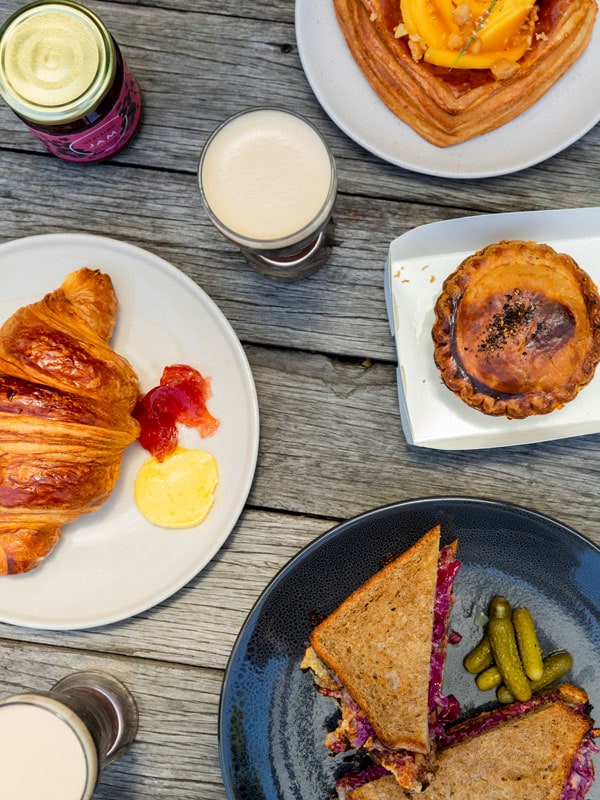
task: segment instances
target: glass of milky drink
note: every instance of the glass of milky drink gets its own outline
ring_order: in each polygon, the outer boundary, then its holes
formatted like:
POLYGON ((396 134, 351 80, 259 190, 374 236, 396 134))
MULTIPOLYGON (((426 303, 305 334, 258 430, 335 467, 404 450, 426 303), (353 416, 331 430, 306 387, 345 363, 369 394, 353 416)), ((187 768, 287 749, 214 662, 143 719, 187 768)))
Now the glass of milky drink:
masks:
POLYGON ((212 223, 228 239, 240 247, 247 260, 266 276, 282 280, 297 280, 314 272, 328 257, 332 248, 333 222, 331 215, 336 196, 337 180, 335 163, 328 145, 315 127, 297 114, 278 108, 251 108, 226 120, 210 136, 202 152, 199 168, 199 182, 203 204, 212 223))
POLYGON ((134 740, 137 732, 138 718, 135 701, 125 686, 113 677, 104 673, 90 671, 71 674, 60 681, 48 692, 19 694, 0 700, 0 752, 1 796, 15 800, 90 800, 103 768, 123 754, 134 740))

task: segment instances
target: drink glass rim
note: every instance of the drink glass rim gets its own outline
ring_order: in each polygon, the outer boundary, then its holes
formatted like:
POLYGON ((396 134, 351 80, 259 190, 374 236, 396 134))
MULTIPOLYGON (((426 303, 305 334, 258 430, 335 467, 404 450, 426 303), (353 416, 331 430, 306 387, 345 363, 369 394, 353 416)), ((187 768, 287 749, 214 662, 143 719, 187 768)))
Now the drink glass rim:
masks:
POLYGON ((60 719, 70 728, 81 744, 86 767, 85 781, 80 800, 90 800, 96 787, 99 770, 99 761, 96 746, 90 732, 85 724, 75 712, 63 703, 44 692, 30 692, 13 695, 0 700, 0 711, 3 707, 23 705, 44 709, 60 719), (79 722, 79 726, 74 724, 75 718, 79 722))
POLYGON ((202 202, 212 224, 227 238, 242 248, 254 250, 281 250, 303 242, 309 239, 312 235, 317 236, 321 227, 327 222, 333 207, 337 191, 337 172, 336 165, 331 148, 322 134, 313 123, 300 114, 285 108, 277 106, 253 106, 235 113, 224 120, 212 131, 205 143, 200 157, 197 174, 202 202), (221 131, 237 119, 260 111, 273 111, 294 117, 309 127, 316 134, 323 145, 329 158, 330 170, 330 184, 323 204, 313 218, 300 229, 288 235, 274 239, 258 239, 240 234, 222 222, 213 212, 207 199, 203 188, 202 175, 203 164, 211 144, 221 131))

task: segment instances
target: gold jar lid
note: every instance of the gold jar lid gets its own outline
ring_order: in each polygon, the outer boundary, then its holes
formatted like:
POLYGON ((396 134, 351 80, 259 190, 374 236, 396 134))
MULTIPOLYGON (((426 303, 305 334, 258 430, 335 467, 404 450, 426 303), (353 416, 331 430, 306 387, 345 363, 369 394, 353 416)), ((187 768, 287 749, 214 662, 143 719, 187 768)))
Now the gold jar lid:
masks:
POLYGON ((101 20, 92 12, 76 3, 68 1, 39 0, 22 8, 10 17, 0 29, 0 94, 14 111, 28 121, 50 125, 71 122, 91 112, 109 89, 114 78, 116 63, 114 42, 101 20))

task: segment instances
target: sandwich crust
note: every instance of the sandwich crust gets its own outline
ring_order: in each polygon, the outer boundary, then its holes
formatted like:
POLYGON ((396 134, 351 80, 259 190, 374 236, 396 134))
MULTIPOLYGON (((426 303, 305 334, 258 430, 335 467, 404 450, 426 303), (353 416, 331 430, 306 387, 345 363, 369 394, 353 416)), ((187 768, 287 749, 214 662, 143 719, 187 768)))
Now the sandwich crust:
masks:
MULTIPOLYGON (((433 781, 420 795, 425 800, 518 800, 560 800, 575 757, 583 739, 593 725, 591 718, 560 700, 536 708, 523 715, 502 723, 482 734, 469 737, 439 753, 437 768, 433 781)), ((348 800, 403 800, 413 796, 402 789, 390 774, 349 792, 348 800)))
POLYGON ((331 614, 314 629, 311 636, 311 644, 319 657, 335 674, 367 716, 380 740, 389 747, 427 754, 430 750, 428 711, 429 679, 440 538, 440 526, 435 526, 410 549, 387 565, 352 594, 331 614))
POLYGON ((548 245, 522 241, 504 241, 491 245, 465 259, 454 273, 447 278, 435 307, 435 320, 432 331, 435 361, 445 385, 464 402, 486 414, 516 418, 549 413, 573 399, 592 378, 600 358, 600 296, 590 277, 570 256, 556 252, 548 245))
POLYGON ((518 68, 506 77, 496 78, 492 69, 465 69, 438 66, 413 59, 408 35, 396 36, 402 21, 399 0, 333 0, 337 17, 352 56, 377 94, 394 113, 432 144, 442 147, 462 142, 503 125, 531 106, 555 84, 584 51, 589 43, 597 11, 597 0, 546 0, 539 4, 531 46, 517 62, 518 68))

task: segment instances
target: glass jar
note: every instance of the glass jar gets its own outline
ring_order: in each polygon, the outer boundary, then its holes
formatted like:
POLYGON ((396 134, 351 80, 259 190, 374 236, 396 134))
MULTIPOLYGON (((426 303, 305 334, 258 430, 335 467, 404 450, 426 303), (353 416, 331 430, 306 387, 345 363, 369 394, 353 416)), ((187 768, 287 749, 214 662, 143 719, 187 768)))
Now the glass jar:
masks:
POLYGON ((69 161, 94 162, 111 157, 127 144, 134 134, 141 119, 141 95, 139 87, 127 65, 117 44, 102 22, 93 12, 70 0, 39 0, 16 11, 0 29, 0 94, 15 113, 44 144, 52 154, 69 161))

